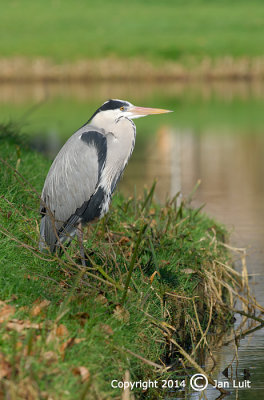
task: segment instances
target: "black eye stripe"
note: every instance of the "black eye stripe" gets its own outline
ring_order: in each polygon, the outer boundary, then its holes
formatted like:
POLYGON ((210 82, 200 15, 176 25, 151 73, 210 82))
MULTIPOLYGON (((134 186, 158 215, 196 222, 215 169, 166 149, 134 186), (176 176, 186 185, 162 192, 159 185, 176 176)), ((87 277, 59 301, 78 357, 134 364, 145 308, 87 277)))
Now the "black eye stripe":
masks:
POLYGON ((123 106, 125 110, 125 108, 130 106, 130 103, 120 100, 115 100, 111 99, 106 102, 100 107, 98 108, 88 121, 88 124, 99 112, 103 111, 119 109, 123 106))
POLYGON ((103 111, 117 109, 119 108, 128 106, 129 104, 126 102, 121 101, 117 100, 110 100, 104 104, 100 107, 100 110, 103 111))

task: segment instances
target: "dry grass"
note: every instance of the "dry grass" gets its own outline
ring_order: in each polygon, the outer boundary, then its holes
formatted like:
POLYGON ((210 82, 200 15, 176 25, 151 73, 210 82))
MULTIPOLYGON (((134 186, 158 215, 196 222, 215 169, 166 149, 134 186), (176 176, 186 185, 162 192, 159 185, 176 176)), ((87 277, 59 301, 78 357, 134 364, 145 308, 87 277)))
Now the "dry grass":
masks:
POLYGON ((46 81, 50 82, 63 81, 125 81, 141 81, 204 80, 262 80, 264 77, 264 57, 246 58, 235 58, 228 56, 223 58, 213 59, 207 56, 200 61, 190 60, 184 65, 176 61, 165 61, 155 64, 145 60, 136 58, 126 59, 116 58, 94 59, 85 59, 76 61, 72 63, 66 62, 61 64, 50 61, 49 59, 41 58, 30 59, 17 57, 14 58, 0 59, 0 81, 5 82, 33 82, 46 81))

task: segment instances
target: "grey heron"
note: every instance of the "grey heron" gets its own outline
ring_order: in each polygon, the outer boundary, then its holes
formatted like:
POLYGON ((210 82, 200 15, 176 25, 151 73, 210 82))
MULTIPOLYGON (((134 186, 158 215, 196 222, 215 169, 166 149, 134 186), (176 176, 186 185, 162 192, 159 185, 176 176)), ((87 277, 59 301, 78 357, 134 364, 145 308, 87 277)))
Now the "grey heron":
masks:
POLYGON ((40 227, 40 240, 39 244, 40 250, 49 249, 53 254, 65 241, 70 242, 77 233, 80 243, 82 260, 85 264, 82 240, 82 226, 101 218, 107 213, 113 192, 134 149, 136 134, 136 128, 133 119, 153 114, 158 114, 170 112, 169 110, 151 108, 137 107, 127 101, 116 99, 110 99, 98 108, 86 124, 74 133, 63 146, 54 160, 47 175, 41 195, 41 207, 40 211, 42 216, 40 227))

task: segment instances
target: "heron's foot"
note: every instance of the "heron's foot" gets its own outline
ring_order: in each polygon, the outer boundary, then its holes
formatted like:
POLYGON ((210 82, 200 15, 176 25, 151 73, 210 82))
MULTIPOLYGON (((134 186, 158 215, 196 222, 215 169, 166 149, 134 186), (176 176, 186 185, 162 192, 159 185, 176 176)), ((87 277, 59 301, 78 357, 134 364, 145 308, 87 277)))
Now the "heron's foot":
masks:
POLYGON ((93 251, 88 253, 88 256, 87 254, 84 250, 84 248, 82 252, 80 252, 80 257, 78 259, 78 263, 79 263, 83 264, 81 265, 87 267, 92 267, 92 264, 90 260, 90 255, 91 257, 94 253, 93 251))
POLYGON ((88 266, 87 263, 87 259, 85 259, 82 257, 81 256, 78 260, 78 263, 81 263, 83 267, 87 267, 88 266))

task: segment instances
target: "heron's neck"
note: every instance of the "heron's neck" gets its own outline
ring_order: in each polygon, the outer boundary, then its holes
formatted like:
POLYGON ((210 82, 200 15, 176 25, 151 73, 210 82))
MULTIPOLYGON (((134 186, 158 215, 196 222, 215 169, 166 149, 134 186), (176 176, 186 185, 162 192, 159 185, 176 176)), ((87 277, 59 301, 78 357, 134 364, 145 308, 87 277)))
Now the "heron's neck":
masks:
POLYGON ((112 118, 108 118, 107 115, 102 115, 102 113, 99 113, 95 115, 90 122, 90 124, 99 129, 103 129, 107 134, 107 132, 111 132, 113 128, 115 125, 115 120, 112 118))

